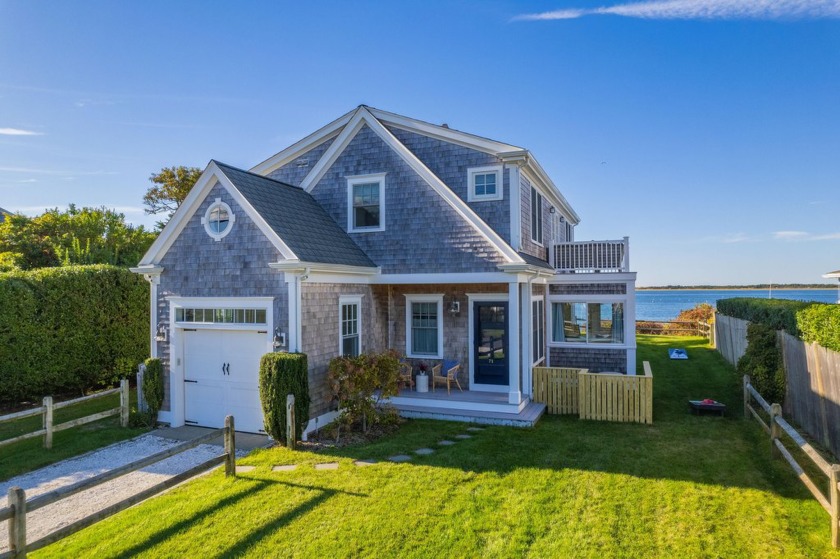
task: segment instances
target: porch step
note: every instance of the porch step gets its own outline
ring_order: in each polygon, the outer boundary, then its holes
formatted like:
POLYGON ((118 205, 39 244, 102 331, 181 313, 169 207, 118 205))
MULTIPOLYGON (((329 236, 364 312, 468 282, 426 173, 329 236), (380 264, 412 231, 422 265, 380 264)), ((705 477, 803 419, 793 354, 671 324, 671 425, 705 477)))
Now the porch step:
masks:
POLYGON ((517 414, 489 411, 484 411, 434 407, 414 405, 398 404, 392 403, 402 417, 422 419, 432 419, 473 423, 479 424, 521 427, 533 427, 545 411, 546 407, 544 403, 530 402, 517 414))

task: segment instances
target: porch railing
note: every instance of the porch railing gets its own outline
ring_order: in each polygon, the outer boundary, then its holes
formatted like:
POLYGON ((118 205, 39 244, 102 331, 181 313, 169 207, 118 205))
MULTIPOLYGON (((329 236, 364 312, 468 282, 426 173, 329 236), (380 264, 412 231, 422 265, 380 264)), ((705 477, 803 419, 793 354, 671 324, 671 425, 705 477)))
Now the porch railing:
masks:
POLYGON ((650 365, 646 360, 643 364, 644 375, 627 375, 611 373, 591 373, 586 369, 550 367, 534 367, 533 372, 533 400, 546 404, 548 414, 576 414, 582 419, 652 424, 652 404, 653 380, 650 365))
POLYGON ((561 243, 553 246, 553 264, 557 272, 564 273, 576 273, 629 272, 629 238, 625 237, 620 240, 590 241, 561 243))

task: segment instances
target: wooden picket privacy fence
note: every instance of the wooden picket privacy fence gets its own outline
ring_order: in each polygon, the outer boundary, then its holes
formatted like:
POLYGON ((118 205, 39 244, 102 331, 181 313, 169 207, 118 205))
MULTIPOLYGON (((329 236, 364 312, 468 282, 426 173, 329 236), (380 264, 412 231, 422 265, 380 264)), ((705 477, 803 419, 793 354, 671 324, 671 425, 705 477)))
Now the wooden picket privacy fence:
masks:
POLYGON ((581 419, 652 424, 653 420, 652 408, 653 380, 649 362, 645 361, 643 365, 644 375, 628 375, 613 373, 591 373, 586 369, 547 367, 534 367, 533 372, 533 400, 546 404, 548 414, 578 414, 581 419))
POLYGON ((44 448, 52 448, 53 433, 86 424, 120 414, 121 426, 127 428, 129 417, 129 385, 127 379, 122 379, 119 387, 76 399, 55 403, 51 396, 44 397, 42 406, 0 417, 0 423, 38 415, 43 415, 43 425, 41 429, 12 438, 0 441, 0 447, 40 436, 44 436, 44 448), (54 411, 83 402, 108 396, 116 393, 120 393, 120 406, 116 408, 58 424, 54 424, 54 411))

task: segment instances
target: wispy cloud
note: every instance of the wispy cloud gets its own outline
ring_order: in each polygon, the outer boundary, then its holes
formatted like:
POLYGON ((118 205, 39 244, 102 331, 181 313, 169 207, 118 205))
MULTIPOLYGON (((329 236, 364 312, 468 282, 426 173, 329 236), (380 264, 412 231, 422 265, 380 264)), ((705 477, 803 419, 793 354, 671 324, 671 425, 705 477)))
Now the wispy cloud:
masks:
POLYGON ((840 240, 840 232, 834 233, 813 234, 808 232, 800 231, 778 231, 773 233, 773 238, 777 240, 788 241, 813 241, 836 240, 840 240))
POLYGON ((17 136, 39 136, 44 134, 39 132, 29 130, 14 128, 0 128, 0 135, 17 136))
POLYGON ((109 175, 115 175, 120 173, 113 171, 98 170, 90 171, 76 171, 58 170, 42 168, 7 166, 0 166, 0 172, 9 173, 44 174, 42 175, 82 175, 86 176, 109 175))
POLYGON ((840 0, 649 0, 640 2, 626 3, 593 8, 563 9, 547 12, 519 15, 512 19, 519 21, 540 21, 573 19, 591 15, 611 15, 647 19, 704 19, 708 20, 731 19, 807 19, 840 18, 840 0))
POLYGON ((752 242, 756 239, 744 233, 735 233, 733 234, 727 235, 722 238, 721 241, 726 244, 742 243, 747 242, 752 242))

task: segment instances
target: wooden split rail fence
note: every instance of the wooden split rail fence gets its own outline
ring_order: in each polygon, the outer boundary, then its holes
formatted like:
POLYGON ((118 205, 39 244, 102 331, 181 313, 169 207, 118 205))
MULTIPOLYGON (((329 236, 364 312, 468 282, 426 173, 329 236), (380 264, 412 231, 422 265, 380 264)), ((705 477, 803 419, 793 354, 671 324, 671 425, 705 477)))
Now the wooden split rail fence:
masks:
POLYGON ((533 400, 546 404, 548 414, 578 414, 581 419, 652 424, 652 405, 653 379, 649 362, 645 361, 643 365, 644 375, 627 375, 615 373, 591 373, 586 369, 546 367, 534 367, 533 372, 533 400))
POLYGON ((831 536, 833 548, 840 549, 840 464, 831 464, 783 418, 781 405, 777 403, 769 404, 751 384, 749 375, 744 375, 743 381, 744 418, 754 417, 770 438, 772 456, 782 456, 787 462, 802 482, 831 517, 831 536), (796 446, 805 454, 828 479, 828 497, 823 493, 792 455, 780 438, 783 433, 787 434, 796 446), (769 425, 762 417, 758 410, 752 404, 753 400, 769 417, 769 425))
POLYGON ((235 457, 235 433, 233 416, 227 416, 224 428, 215 430, 198 438, 71 485, 63 487, 27 500, 24 490, 18 487, 9 488, 7 507, 0 508, 0 521, 9 520, 9 547, 10 551, 0 554, 0 559, 17 559, 24 558, 27 552, 43 548, 163 491, 183 482, 224 462, 226 476, 236 476, 235 457), (26 536, 26 518, 27 514, 68 497, 163 460, 220 437, 224 436, 224 453, 206 461, 93 514, 72 523, 36 541, 28 543, 26 536))
POLYGON ((129 418, 129 387, 127 379, 122 379, 119 387, 76 399, 55 403, 51 396, 44 397, 42 406, 0 417, 0 423, 38 415, 43 415, 42 428, 13 438, 0 441, 0 447, 43 435, 44 448, 52 449, 53 433, 103 419, 111 416, 120 415, 121 427, 127 427, 129 418), (108 396, 116 393, 120 393, 120 406, 115 408, 59 424, 54 424, 54 411, 83 402, 108 396))

